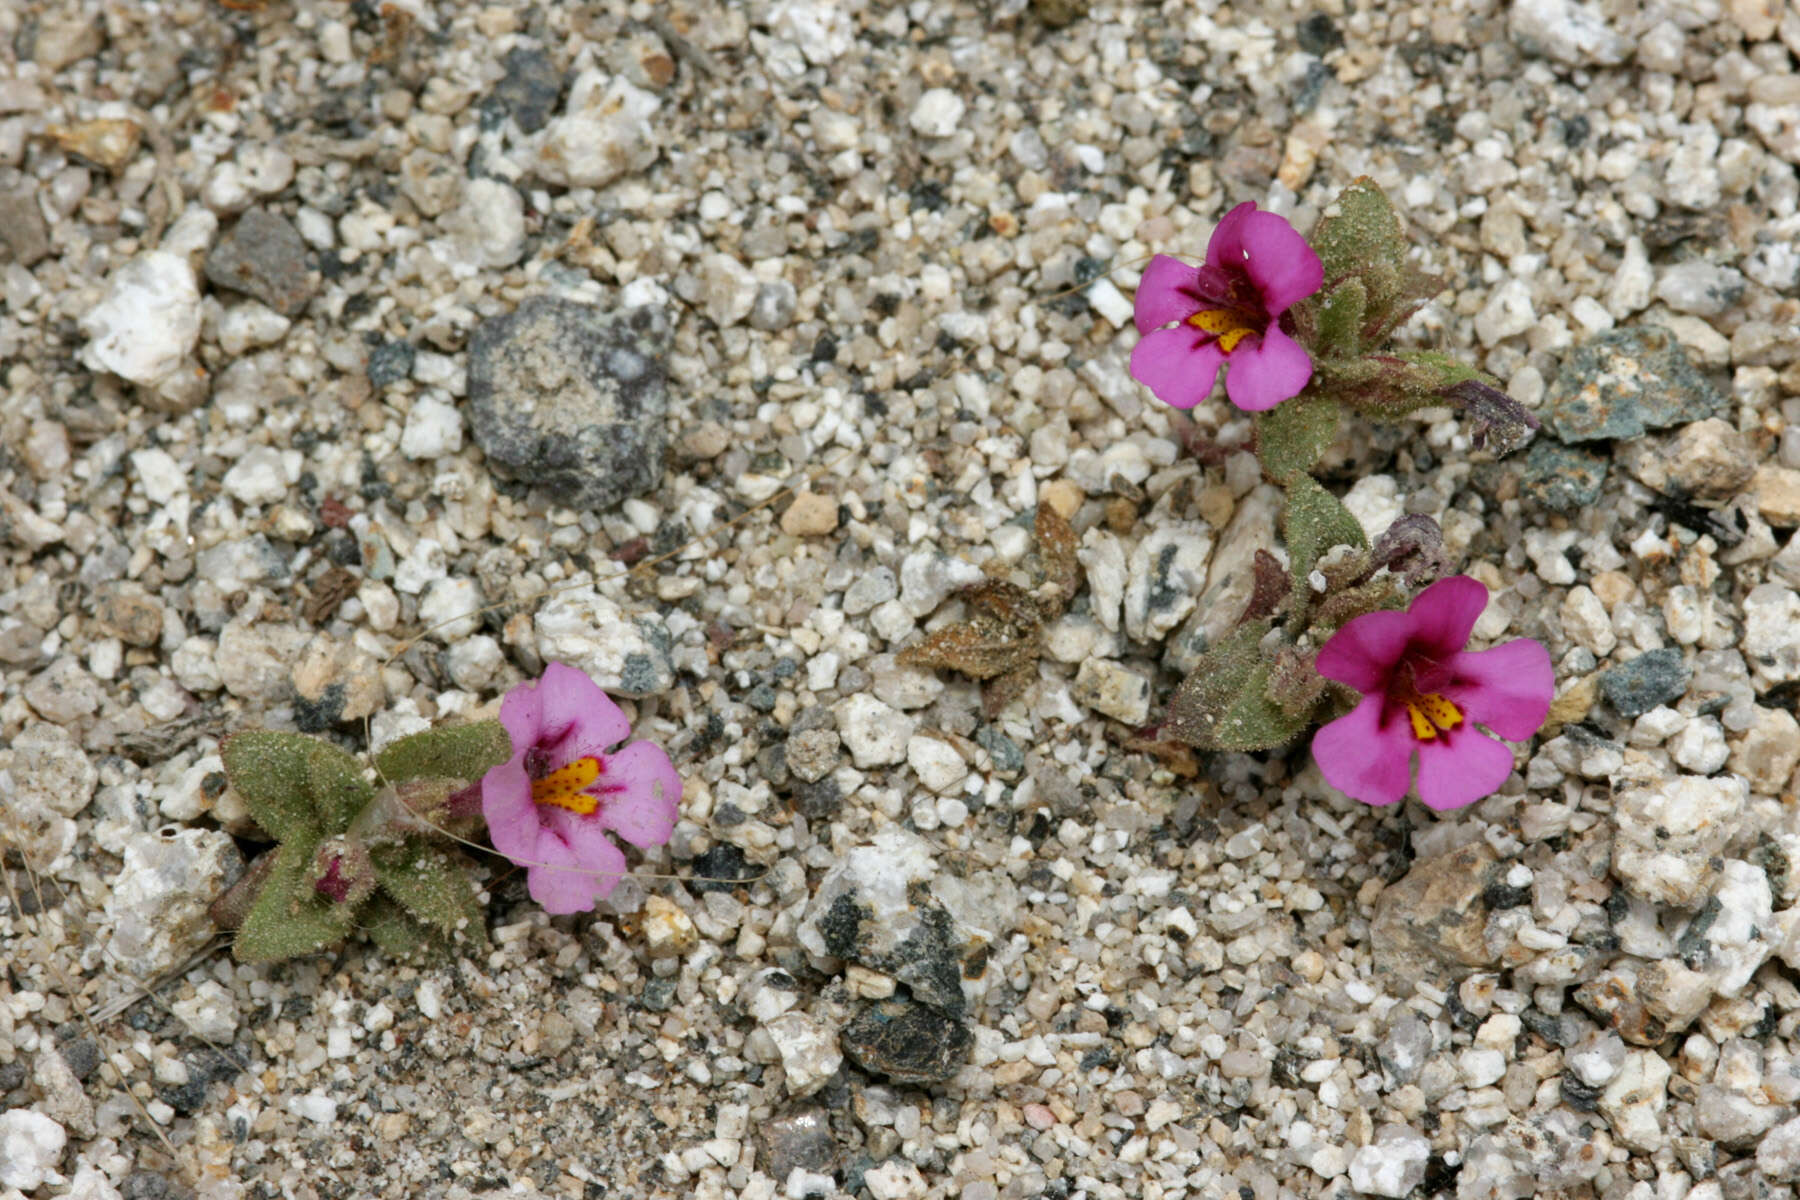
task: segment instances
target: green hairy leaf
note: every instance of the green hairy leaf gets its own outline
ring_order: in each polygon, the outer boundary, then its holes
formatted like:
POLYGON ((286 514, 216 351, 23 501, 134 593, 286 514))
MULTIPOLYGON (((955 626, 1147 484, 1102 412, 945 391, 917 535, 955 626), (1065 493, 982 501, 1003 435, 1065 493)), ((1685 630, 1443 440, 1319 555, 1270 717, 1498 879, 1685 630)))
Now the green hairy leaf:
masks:
MULTIPOLYGON (((1309 241, 1321 259, 1327 283, 1362 272, 1372 265, 1383 264, 1397 276, 1408 248, 1401 220, 1381 188, 1366 175, 1352 182, 1324 209, 1309 241)), ((1370 300, 1379 303, 1382 298, 1372 294, 1370 300)))
POLYGON ((1349 278, 1338 285, 1317 304, 1316 324, 1320 357, 1353 356, 1362 350, 1361 333, 1368 301, 1367 291, 1361 279, 1349 278))
POLYGON ((1266 632, 1267 621, 1243 627, 1222 641, 1178 688, 1169 705, 1167 729, 1176 740, 1210 751, 1250 751, 1268 749, 1286 744, 1309 726, 1313 703, 1305 703, 1297 714, 1286 710, 1271 695, 1271 666, 1261 659, 1257 643, 1242 636, 1260 627, 1266 632))
POLYGON ((1289 482, 1284 520, 1284 536, 1288 545, 1295 600, 1302 607, 1311 593, 1309 578, 1319 559, 1335 546, 1350 545, 1359 548, 1367 548, 1366 535, 1360 523, 1339 500, 1309 475, 1300 475, 1289 482))
POLYGON ((458 779, 472 782, 480 779, 487 770, 508 760, 513 752, 510 738, 500 721, 489 719, 460 725, 431 729, 398 739, 383 748, 375 757, 375 766, 382 779, 390 783, 425 777, 458 779))
POLYGON ((1257 453, 1267 475, 1283 484, 1310 471, 1336 438, 1343 406, 1336 400, 1309 390, 1256 416, 1257 453))
POLYGON ((302 734, 267 731, 248 731, 231 736, 221 745, 221 758, 228 783, 244 800, 256 822, 275 839, 284 840, 319 837, 319 820, 311 799, 310 748, 317 740, 302 734))
POLYGON ((441 940, 435 936, 430 928, 413 917, 395 901, 386 896, 379 895, 362 911, 361 926, 379 948, 394 958, 404 960, 422 959, 443 948, 441 940))
POLYGON ((466 858, 413 841, 403 847, 375 854, 375 873, 384 891, 401 905, 408 914, 447 939, 462 935, 478 945, 486 945, 486 933, 478 898, 469 878, 469 865, 466 858))
POLYGON ((355 816, 373 797, 375 789, 364 779, 362 765, 345 751, 321 739, 309 739, 312 744, 308 751, 307 764, 311 797, 323 831, 330 836, 346 831, 355 816))
POLYGON ((343 939, 353 926, 355 913, 351 905, 334 904, 320 897, 313 889, 313 846, 295 840, 281 844, 267 879, 239 929, 234 944, 234 954, 241 962, 271 962, 310 953, 343 939))

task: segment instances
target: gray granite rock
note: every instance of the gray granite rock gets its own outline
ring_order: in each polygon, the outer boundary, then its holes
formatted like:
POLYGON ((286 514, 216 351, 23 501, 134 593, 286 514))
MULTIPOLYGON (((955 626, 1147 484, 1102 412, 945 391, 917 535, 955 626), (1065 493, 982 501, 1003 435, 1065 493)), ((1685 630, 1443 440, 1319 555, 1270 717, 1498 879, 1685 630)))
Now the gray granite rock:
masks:
POLYGON ((261 208, 248 210, 210 252, 205 261, 206 279, 217 287, 249 295, 286 317, 300 313, 319 287, 319 276, 309 268, 309 250, 295 227, 283 216, 261 208))
POLYGON ((646 306, 612 313, 570 300, 541 294, 527 299, 514 312, 484 321, 470 339, 468 375, 469 413, 474 436, 495 472, 542 489, 554 503, 596 511, 655 488, 662 479, 667 440, 666 376, 662 360, 670 330, 663 312, 646 306))
POLYGON ((1634 720, 1659 705, 1672 704, 1686 693, 1690 680, 1690 672, 1680 648, 1669 647, 1645 652, 1630 660, 1603 673, 1600 680, 1602 694, 1620 716, 1634 720))
POLYGON ((1658 326, 1645 325, 1607 331, 1582 344, 1567 356, 1549 390, 1543 411, 1547 426, 1565 443, 1637 437, 1647 431, 1716 416, 1725 407, 1725 398, 1695 366, 1673 334, 1658 326))

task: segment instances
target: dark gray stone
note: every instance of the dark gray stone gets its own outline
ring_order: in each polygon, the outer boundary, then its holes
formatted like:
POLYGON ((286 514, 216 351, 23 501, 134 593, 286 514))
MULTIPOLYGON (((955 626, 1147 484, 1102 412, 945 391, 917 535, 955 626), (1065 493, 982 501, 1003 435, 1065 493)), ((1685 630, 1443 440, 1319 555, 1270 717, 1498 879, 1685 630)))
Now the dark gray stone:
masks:
POLYGON ((1002 731, 997 726, 987 725, 977 730, 974 736, 976 742, 991 755, 995 771, 1009 773, 1020 771, 1024 766, 1025 760, 1023 751, 1002 731))
POLYGON ((213 247, 205 262, 205 276, 215 286, 251 296, 286 316, 292 316, 302 311, 319 287, 319 275, 310 269, 307 246, 295 228, 284 217, 264 209, 252 209, 244 213, 230 231, 213 247))
POLYGON ((506 73, 489 94, 483 107, 512 118, 524 133, 536 133, 546 125, 563 89, 564 77, 541 49, 516 46, 505 55, 506 73))
POLYGON ((1600 678, 1601 693, 1620 716, 1633 720, 1661 704, 1671 704, 1682 697, 1688 689, 1691 673, 1681 650, 1673 647, 1648 651, 1627 662, 1607 670, 1600 678))
POLYGON ((539 487, 553 501, 573 508, 599 510, 655 488, 662 480, 667 440, 666 374, 662 359, 669 335, 668 318, 658 309, 644 307, 611 313, 566 299, 541 294, 528 299, 512 313, 483 321, 471 337, 468 373, 470 424, 494 472, 539 487))
POLYGON ((1673 334, 1659 326, 1645 325, 1607 331, 1582 344, 1565 358, 1548 394, 1544 410, 1546 425, 1564 442, 1632 438, 1645 432, 1715 416, 1725 408, 1725 397, 1692 363, 1673 334))
POLYGON ((821 1108, 810 1107, 772 1119, 759 1126, 758 1133, 763 1145, 767 1174, 783 1183, 796 1168, 819 1173, 829 1172, 835 1164, 838 1153, 837 1143, 831 1132, 828 1114, 821 1108))
POLYGON ((1598 500, 1607 472, 1607 462, 1603 459, 1580 449, 1574 449, 1540 436, 1532 444, 1525 455, 1520 468, 1520 490, 1526 498, 1557 511, 1568 512, 1592 505, 1598 500))
POLYGON ((914 1001, 895 999, 869 1004, 840 1032, 840 1045, 845 1054, 861 1068, 897 1083, 926 1084, 944 1081, 954 1075, 967 1060, 975 1037, 961 1022, 932 1007, 914 1001))
POLYGON ((18 190, 0 193, 0 241, 9 249, 14 260, 27 268, 50 253, 49 232, 33 188, 27 187, 18 190))
POLYGON ((410 377, 416 358, 416 348, 406 340, 386 341, 370 352, 366 368, 367 378, 373 387, 384 388, 410 377))

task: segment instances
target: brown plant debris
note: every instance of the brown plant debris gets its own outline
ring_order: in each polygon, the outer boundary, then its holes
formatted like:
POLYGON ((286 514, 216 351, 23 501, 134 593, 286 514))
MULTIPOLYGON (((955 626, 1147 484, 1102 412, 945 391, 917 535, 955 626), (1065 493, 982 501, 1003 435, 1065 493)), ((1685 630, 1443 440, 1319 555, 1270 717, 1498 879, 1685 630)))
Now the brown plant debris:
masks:
POLYGON ((983 682, 983 711, 990 720, 1026 691, 1035 678, 1037 662, 1043 651, 1043 629, 1062 615, 1080 584, 1075 535, 1067 521, 1048 504, 1039 504, 1033 529, 1037 547, 1034 577, 1038 585, 1031 590, 1009 580, 994 578, 963 588, 959 594, 972 615, 966 621, 932 632, 920 643, 899 653, 901 664, 954 670, 983 682))

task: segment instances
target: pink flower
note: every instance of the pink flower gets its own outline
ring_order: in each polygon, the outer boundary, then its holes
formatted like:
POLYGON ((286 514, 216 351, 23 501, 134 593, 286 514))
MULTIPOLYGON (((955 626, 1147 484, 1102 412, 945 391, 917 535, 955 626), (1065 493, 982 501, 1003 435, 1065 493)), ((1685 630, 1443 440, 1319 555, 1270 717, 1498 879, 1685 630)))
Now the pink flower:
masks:
POLYGON ((1312 360, 1306 351, 1279 326, 1287 308, 1320 289, 1324 269, 1316 253, 1285 219, 1245 201, 1229 211, 1213 232, 1204 264, 1195 268, 1167 255, 1155 255, 1142 277, 1135 298, 1135 321, 1141 337, 1131 356, 1130 373, 1163 401, 1177 408, 1190 409, 1210 395, 1220 367, 1229 363, 1225 386, 1231 403, 1246 411, 1264 411, 1298 394, 1312 378, 1312 360))
POLYGON ((666 843, 675 824, 683 783, 664 750, 649 741, 636 741, 612 753, 607 750, 630 735, 630 725, 618 706, 582 671, 552 662, 539 681, 514 687, 502 701, 500 719, 510 735, 514 752, 511 760, 488 771, 481 783, 481 803, 493 845, 505 857, 528 868, 529 894, 551 914, 591 910, 596 900, 610 895, 628 865, 611 832, 642 849, 666 843))
POLYGON ((1348 621, 1321 647, 1316 663, 1319 673, 1365 694, 1355 710, 1319 729, 1312 742, 1313 755, 1329 784, 1372 806, 1393 804, 1404 797, 1412 780, 1412 760, 1417 755, 1417 792, 1429 807, 1440 810, 1461 807, 1494 793, 1514 767, 1511 748, 1475 730, 1476 722, 1513 742, 1529 738, 1545 722, 1555 684, 1548 650, 1532 639, 1517 639, 1483 652, 1463 649, 1487 601, 1487 588, 1471 577, 1453 575, 1421 591, 1406 611, 1378 611, 1348 621))

